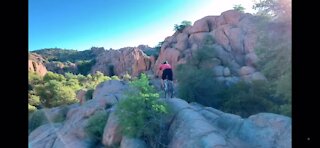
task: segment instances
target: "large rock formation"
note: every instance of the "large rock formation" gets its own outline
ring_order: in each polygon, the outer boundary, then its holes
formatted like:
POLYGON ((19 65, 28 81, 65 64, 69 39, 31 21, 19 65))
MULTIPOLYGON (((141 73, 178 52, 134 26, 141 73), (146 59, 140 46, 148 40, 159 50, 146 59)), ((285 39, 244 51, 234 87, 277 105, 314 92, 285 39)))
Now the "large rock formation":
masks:
POLYGON ((271 113, 261 113, 253 115, 247 118, 242 118, 236 115, 225 113, 210 107, 204 107, 199 105, 189 104, 183 100, 176 98, 165 100, 173 110, 174 112, 168 135, 170 140, 168 148, 177 148, 182 147, 186 148, 201 147, 221 147, 236 148, 240 147, 253 148, 257 147, 268 148, 273 147, 290 148, 292 147, 291 142, 291 118, 284 116, 271 113))
MULTIPOLYGON (((291 118, 284 116, 271 113, 261 113, 253 115, 247 118, 242 118, 239 116, 223 112, 210 107, 202 106, 196 103, 190 103, 178 98, 160 99, 170 106, 172 114, 167 118, 168 122, 164 122, 168 128, 168 141, 169 139, 168 148, 177 148, 184 147, 188 148, 199 147, 222 147, 235 148, 242 147, 251 148, 260 147, 264 148, 275 147, 288 148, 292 147, 291 142, 291 118)), ((98 146, 104 147, 119 145, 122 147, 147 147, 146 143, 140 139, 134 139, 126 137, 121 134, 117 117, 113 110, 116 106, 116 97, 124 93, 122 92, 128 89, 128 85, 123 82, 115 80, 111 80, 106 82, 101 83, 94 92, 93 99, 86 102, 83 105, 75 104, 69 106, 66 115, 66 120, 61 123, 48 123, 37 128, 29 134, 29 145, 33 148, 65 148, 80 148, 97 147, 96 143, 88 137, 84 129, 86 127, 89 117, 98 111, 104 111, 111 112, 104 129, 103 137, 98 146)), ((44 109, 49 120, 54 119, 59 112, 66 112, 61 108, 54 108, 50 109, 44 109)))
POLYGON ((34 72, 40 75, 40 76, 44 76, 47 72, 47 70, 45 66, 44 65, 44 61, 45 61, 42 56, 35 53, 31 53, 29 54, 28 65, 28 69, 29 71, 34 72))
POLYGON ((256 40, 256 32, 254 24, 255 18, 250 14, 232 10, 223 12, 220 16, 208 16, 194 22, 193 26, 189 26, 180 32, 178 31, 165 39, 161 49, 159 57, 156 62, 153 70, 157 74, 160 63, 166 60, 173 66, 174 70, 178 64, 184 63, 193 56, 191 55, 202 46, 207 38, 211 38, 213 41, 209 46, 214 47, 216 54, 216 64, 212 64, 212 68, 215 72, 218 80, 233 82, 240 79, 249 80, 264 80, 265 78, 261 73, 257 71, 255 65, 258 59, 254 51, 256 40))
MULTIPOLYGON (((127 73, 133 76, 136 76, 143 72, 150 70, 153 66, 155 62, 155 59, 144 54, 142 50, 137 47, 126 47, 128 48, 123 48, 116 50, 111 49, 111 50, 100 51, 100 54, 97 55, 96 60, 96 64, 92 67, 91 72, 93 72, 100 71, 106 75, 123 75, 127 73)), ((143 45, 138 47, 143 47, 144 50, 145 48, 143 45)))
MULTIPOLYGON (((85 148, 90 147, 95 144, 93 140, 88 138, 86 133, 85 133, 84 129, 87 123, 89 117, 93 115, 95 112, 103 110, 110 111, 110 107, 114 104, 108 97, 98 97, 95 95, 94 96, 95 99, 90 100, 86 102, 82 105, 76 104, 70 106, 65 118, 64 124, 52 124, 52 122, 41 126, 32 132, 29 136, 29 143, 31 147, 70 147, 85 148)), ((44 109, 46 116, 49 120, 54 118, 59 110, 58 108, 53 108, 51 109, 44 109)), ((118 94, 117 90, 113 87, 116 85, 109 85, 109 87, 100 87, 107 90, 114 90, 112 92, 108 91, 109 95, 113 95, 110 93, 118 94)), ((114 84, 120 81, 111 80, 106 84, 114 84)), ((93 94, 100 94, 99 93, 99 88, 98 86, 97 92, 93 94)), ((119 92, 123 90, 122 88, 119 88, 119 92)), ((101 83, 102 85, 105 83, 101 83)))

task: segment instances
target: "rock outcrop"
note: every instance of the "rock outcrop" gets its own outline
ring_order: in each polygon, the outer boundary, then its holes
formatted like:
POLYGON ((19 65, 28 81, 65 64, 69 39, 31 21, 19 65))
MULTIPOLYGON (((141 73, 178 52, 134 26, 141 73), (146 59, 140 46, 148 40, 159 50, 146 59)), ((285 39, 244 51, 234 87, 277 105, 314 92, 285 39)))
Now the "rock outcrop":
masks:
MULTIPOLYGON (((119 76, 123 75, 127 73, 131 75, 132 76, 137 76, 142 72, 144 72, 150 70, 153 66, 155 62, 155 59, 144 54, 142 50, 137 47, 126 47, 128 48, 123 48, 116 50, 110 49, 112 50, 106 50, 102 52, 100 50, 100 54, 96 56, 96 64, 92 67, 91 72, 93 73, 97 71, 100 71, 106 75, 112 76, 113 75, 119 75, 119 76)), ((147 48, 143 46, 143 49, 147 48)), ((142 46, 138 46, 141 47, 142 49, 142 46)))
MULTIPOLYGON (((95 146, 95 141, 89 138, 87 134, 84 130, 87 124, 89 117, 95 114, 95 112, 100 111, 112 112, 111 106, 115 103, 110 101, 109 97, 98 97, 99 90, 98 88, 94 94, 94 99, 88 101, 81 105, 77 103, 69 106, 69 108, 66 114, 66 120, 62 123, 52 124, 52 122, 41 126, 36 129, 30 133, 29 138, 29 145, 34 148, 44 148, 42 147, 51 148, 64 148, 62 147, 71 148, 86 148, 95 146)), ((58 111, 56 107, 51 109, 45 109, 47 119, 55 118, 54 117, 58 111)), ((125 88, 119 88, 118 91, 115 89, 111 90, 116 84, 114 85, 109 85, 109 87, 102 87, 102 88, 110 91, 108 92, 111 97, 111 93, 118 94, 125 88)), ((115 80, 110 80, 108 84, 113 84, 119 82, 115 80)), ((107 138, 103 138, 109 141, 113 141, 109 139, 116 136, 108 136, 107 138)), ((121 85, 122 87, 126 87, 125 85, 121 85)), ((107 121, 114 119, 112 118, 107 121)), ((110 122, 110 124, 114 122, 110 122)), ((119 134, 119 132, 116 133, 119 134)))
MULTIPOLYGON (((236 148, 240 147, 251 148, 260 147, 264 148, 275 147, 288 148, 292 147, 291 142, 291 118, 284 116, 271 113, 261 113, 249 116, 248 118, 243 118, 237 115, 226 113, 210 107, 206 107, 195 103, 190 103, 178 98, 160 99, 170 106, 172 114, 167 118, 165 123, 168 128, 167 134, 169 140, 168 147, 173 148, 177 148, 184 147, 188 148, 199 147, 221 147, 236 148)), ((87 134, 84 130, 87 124, 89 117, 98 111, 105 111, 110 113, 106 124, 101 142, 98 146, 103 147, 118 145, 121 147, 148 147, 146 143, 140 139, 134 139, 126 137, 121 134, 117 116, 114 112, 116 105, 116 96, 122 95, 124 91, 128 89, 128 84, 117 80, 110 80, 100 84, 94 92, 93 99, 83 103, 83 105, 75 104, 68 106, 65 122, 59 123, 51 123, 45 124, 37 128, 29 134, 29 145, 33 148, 58 148, 56 147, 81 148, 96 147, 97 145, 92 139, 88 138, 87 134)), ((51 120, 55 118, 59 112, 65 112, 65 108, 59 108, 45 109, 46 116, 51 120)))
POLYGON ((166 101, 173 110, 174 112, 168 135, 170 140, 169 147, 173 148, 186 147, 184 148, 201 147, 221 147, 236 148, 240 147, 253 148, 257 147, 268 148, 273 147, 290 148, 292 147, 291 142, 291 118, 284 116, 271 113, 261 113, 253 115, 247 118, 242 118, 239 116, 223 112, 210 107, 205 107, 198 105, 189 104, 183 100, 177 98, 173 98, 166 101))
POLYGON ((254 49, 256 42, 255 17, 250 14, 232 10, 223 12, 220 16, 207 16, 194 22, 193 26, 189 26, 180 32, 177 31, 174 35, 167 37, 161 47, 160 55, 155 63, 154 72, 158 73, 159 64, 166 60, 171 64, 174 70, 178 64, 184 63, 193 55, 196 50, 200 49, 206 39, 212 39, 212 43, 209 45, 215 49, 217 62, 212 64, 212 68, 215 72, 218 80, 229 82, 234 82, 242 79, 247 81, 254 80, 265 80, 265 77, 258 71, 256 69, 255 65, 258 60, 258 58, 254 51, 254 49))
POLYGON ((28 71, 34 72, 40 75, 40 76, 44 76, 47 72, 47 68, 45 67, 44 62, 45 61, 43 57, 42 56, 35 53, 29 53, 28 66, 28 71))

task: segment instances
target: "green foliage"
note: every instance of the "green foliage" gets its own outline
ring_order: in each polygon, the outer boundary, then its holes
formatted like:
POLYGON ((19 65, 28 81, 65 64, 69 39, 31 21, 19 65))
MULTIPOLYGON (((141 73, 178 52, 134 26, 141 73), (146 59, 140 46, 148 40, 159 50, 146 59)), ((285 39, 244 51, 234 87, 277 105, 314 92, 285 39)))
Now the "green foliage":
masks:
POLYGON ((273 109, 275 106, 274 102, 272 102, 272 91, 269 90, 269 87, 265 81, 254 81, 250 84, 242 81, 236 84, 235 84, 228 88, 225 88, 224 93, 225 94, 222 106, 223 111, 239 115, 243 117, 247 117, 253 114, 259 113, 262 112, 273 112, 273 109))
POLYGON ((34 51, 31 51, 40 55, 49 61, 56 61, 65 62, 69 61, 73 63, 77 62, 78 61, 84 61, 94 59, 95 56, 92 50, 87 50, 81 51, 64 49, 56 48, 45 48, 47 49, 43 49, 34 51))
POLYGON ((282 99, 277 104, 281 106, 274 107, 274 111, 280 114, 291 115, 291 111, 292 87, 292 55, 292 50, 291 31, 290 27, 291 22, 286 19, 286 22, 280 21, 274 21, 259 17, 257 28, 259 34, 256 45, 255 50, 260 61, 257 64, 257 68, 265 75, 269 82, 271 87, 270 88, 274 93, 273 95, 277 97, 282 99))
POLYGON ((75 99, 75 91, 71 88, 63 85, 63 83, 56 80, 49 80, 49 82, 47 82, 42 86, 37 86, 35 90, 40 97, 41 102, 43 102, 46 107, 52 107, 59 106, 65 104, 70 104, 75 103, 79 100, 75 99))
POLYGON ((36 107, 29 104, 28 105, 28 110, 29 114, 34 112, 38 109, 36 107))
POLYGON ((117 76, 115 75, 110 78, 113 80, 119 80, 121 79, 117 76))
POLYGON ((182 32, 184 29, 185 28, 188 26, 191 26, 192 23, 189 21, 182 21, 180 25, 176 24, 174 26, 174 31, 177 31, 182 32))
POLYGON ((215 49, 211 46, 214 41, 212 38, 207 37, 207 38, 203 43, 202 47, 197 50, 196 51, 191 59, 186 62, 188 63, 178 65, 175 72, 179 83, 178 94, 179 97, 184 99, 190 102, 195 101, 206 105, 213 106, 217 106, 219 103, 219 99, 216 97, 217 93, 221 86, 214 78, 214 74, 210 67, 212 67, 213 59, 215 57, 215 49))
POLYGON ((291 1, 287 0, 260 0, 254 4, 253 9, 258 10, 257 14, 263 16, 268 16, 273 17, 277 16, 282 19, 287 19, 287 18, 291 19, 291 13, 292 8, 291 1))
POLYGON ((123 75, 123 79, 126 81, 128 81, 132 80, 132 78, 129 73, 127 73, 123 75))
POLYGON ((89 137, 93 138, 98 141, 101 141, 103 134, 105 125, 106 125, 109 114, 109 113, 103 110, 104 111, 99 111, 95 112, 95 114, 88 119, 88 122, 85 128, 85 132, 87 133, 89 137))
POLYGON ((28 93, 28 104, 33 106, 37 106, 40 105, 41 101, 40 103, 40 97, 36 95, 34 95, 30 93, 28 93))
POLYGON ((65 82, 66 80, 66 79, 62 74, 58 74, 50 71, 48 71, 44 77, 44 79, 43 77, 44 82, 49 82, 51 80, 55 80, 61 82, 65 82))
POLYGON ((220 99, 216 97, 220 91, 221 87, 222 89, 222 84, 214 80, 213 73, 211 70, 207 69, 204 68, 200 69, 186 65, 179 65, 176 70, 176 72, 177 78, 179 82, 178 94, 179 98, 182 98, 189 102, 197 102, 201 104, 214 107, 218 107, 220 102, 220 99))
POLYGON ((41 84, 43 80, 43 78, 41 76, 34 72, 29 71, 28 74, 28 82, 33 88, 34 85, 41 84))
POLYGON ((140 78, 129 83, 132 88, 131 91, 126 92, 125 98, 120 101, 116 110, 116 113, 119 118, 120 125, 122 130, 123 134, 129 137, 150 137, 154 135, 158 132, 161 121, 159 121, 167 112, 168 114, 168 109, 166 105, 158 101, 159 95, 153 87, 149 85, 149 80, 145 74, 141 74, 140 78))
POLYGON ((29 133, 31 132, 38 127, 44 124, 48 123, 48 119, 47 119, 43 110, 38 110, 30 114, 28 123, 28 127, 29 133))
POLYGON ((240 4, 238 5, 234 5, 233 9, 237 11, 244 12, 245 8, 240 4))
POLYGON ((81 87, 79 81, 76 79, 69 79, 65 82, 65 86, 70 88, 75 91, 79 90, 81 87))

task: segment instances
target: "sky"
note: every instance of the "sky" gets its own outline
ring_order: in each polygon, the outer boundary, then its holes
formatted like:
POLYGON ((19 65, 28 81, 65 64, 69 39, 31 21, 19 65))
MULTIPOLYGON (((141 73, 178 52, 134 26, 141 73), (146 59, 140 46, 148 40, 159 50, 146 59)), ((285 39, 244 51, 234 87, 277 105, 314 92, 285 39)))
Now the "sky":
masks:
POLYGON ((241 4, 245 9, 245 13, 253 13, 256 11, 252 10, 253 0, 28 0, 28 50, 31 51, 46 48, 56 48, 82 50, 87 50, 93 47, 103 47, 106 49, 118 49, 124 47, 136 47, 141 44, 153 47, 166 38, 174 33, 173 29, 175 24, 179 24, 185 20, 193 22, 209 15, 219 15, 223 12, 232 9, 234 5, 241 4))

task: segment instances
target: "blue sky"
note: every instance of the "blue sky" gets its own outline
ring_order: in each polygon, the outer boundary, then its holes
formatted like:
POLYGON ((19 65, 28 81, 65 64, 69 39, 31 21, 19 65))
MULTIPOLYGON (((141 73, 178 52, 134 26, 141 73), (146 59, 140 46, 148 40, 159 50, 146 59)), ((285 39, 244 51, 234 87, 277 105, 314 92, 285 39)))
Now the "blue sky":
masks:
POLYGON ((152 47, 174 33, 173 28, 175 24, 180 24, 181 21, 186 20, 193 22, 197 20, 209 15, 219 15, 223 12, 232 8, 235 4, 240 4, 246 9, 245 12, 251 13, 255 12, 251 9, 253 4, 252 0, 29 0, 29 10, 28 35, 29 51, 47 48, 60 48, 67 49, 86 50, 92 47, 99 47, 118 49, 124 47, 134 47, 141 44, 148 45, 152 47))

